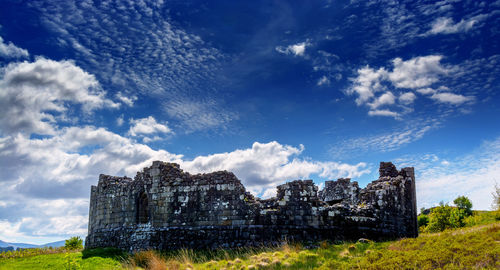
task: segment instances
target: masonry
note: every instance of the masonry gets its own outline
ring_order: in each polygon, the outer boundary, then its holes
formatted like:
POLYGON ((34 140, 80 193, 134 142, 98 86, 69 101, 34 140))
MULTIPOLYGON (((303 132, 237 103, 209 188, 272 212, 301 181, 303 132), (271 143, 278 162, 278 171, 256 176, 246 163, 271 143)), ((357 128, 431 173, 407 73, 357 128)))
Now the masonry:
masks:
POLYGON ((297 180, 277 186, 277 197, 264 200, 251 195, 233 173, 225 171, 192 175, 181 170, 178 164, 154 161, 151 167, 145 168, 133 178, 100 175, 98 185, 91 188, 88 235, 85 243, 86 248, 115 247, 127 250, 158 249, 165 250, 183 248, 228 248, 280 243, 285 241, 355 240, 362 237, 372 239, 414 237, 418 236, 414 168, 403 168, 399 172, 391 162, 380 162, 380 177, 363 188, 348 178, 325 182, 324 188, 320 192, 312 180, 297 180))

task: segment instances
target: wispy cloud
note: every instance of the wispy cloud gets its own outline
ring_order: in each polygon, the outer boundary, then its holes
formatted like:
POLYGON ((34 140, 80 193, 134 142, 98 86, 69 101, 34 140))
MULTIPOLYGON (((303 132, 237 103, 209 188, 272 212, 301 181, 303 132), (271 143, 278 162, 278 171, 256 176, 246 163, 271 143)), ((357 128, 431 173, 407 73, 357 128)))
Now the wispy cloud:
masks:
POLYGON ((437 18, 431 25, 431 29, 424 35, 448 34, 458 33, 462 32, 466 32, 470 30, 477 24, 488 17, 486 14, 480 14, 466 20, 462 19, 460 22, 454 23, 453 19, 448 17, 443 17, 437 18))
POLYGON ((307 47, 311 45, 309 41, 305 41, 295 44, 289 45, 285 47, 281 46, 278 46, 275 48, 277 52, 284 54, 290 54, 296 56, 304 56, 305 52, 307 47))
POLYGON ((1 36, 0 38, 0 57, 7 58, 25 58, 29 57, 29 54, 27 50, 18 47, 11 42, 7 43, 6 44, 1 36))
MULTIPOLYGON (((418 124, 399 127, 390 132, 348 139, 340 142, 329 149, 331 156, 335 158, 341 158, 347 156, 358 156, 367 152, 390 152, 401 148, 422 138, 424 135, 440 126, 440 121, 436 120, 427 120, 425 121, 414 121, 411 123, 418 123, 418 124)), ((380 110, 382 111, 373 111, 373 113, 390 114, 393 112, 380 110)))
POLYGON ((487 210, 491 207, 493 200, 492 193, 494 189, 495 181, 499 183, 500 167, 500 137, 490 141, 486 141, 479 147, 470 153, 454 158, 441 158, 436 154, 430 154, 405 156, 395 160, 395 163, 399 166, 414 166, 417 180, 417 197, 419 207, 429 207, 437 205, 441 201, 450 202, 458 196, 463 195, 468 196, 471 200, 475 209, 487 210))
POLYGON ((130 107, 132 107, 137 100, 138 99, 137 96, 133 95, 129 95, 127 96, 121 92, 118 92, 115 96, 117 99, 126 105, 130 107))
POLYGON ((325 85, 329 85, 330 83, 330 79, 328 77, 324 76, 323 76, 318 80, 317 85, 320 86, 325 85))
MULTIPOLYGON (((101 83, 118 92, 117 97, 125 105, 132 106, 135 98, 125 94, 139 91, 141 95, 152 97, 161 102, 163 100, 175 103, 181 100, 192 100, 198 103, 203 103, 203 98, 208 98, 216 101, 214 105, 225 102, 217 89, 217 79, 215 74, 226 55, 208 44, 199 36, 188 32, 171 22, 169 11, 164 8, 164 4, 159 2, 141 2, 128 1, 118 2, 106 0, 92 6, 80 1, 43 2, 35 1, 29 3, 41 11, 41 20, 47 28, 54 32, 63 43, 72 48, 78 56, 77 64, 88 70, 95 72, 101 83)), ((224 109, 219 107, 206 107, 214 112, 224 109)), ((183 121, 184 119, 177 118, 173 120, 183 121)), ((214 125, 205 125, 206 129, 214 125)), ((187 123, 180 126, 191 126, 187 123)))
POLYGON ((175 100, 170 100, 163 103, 163 109, 171 118, 179 120, 182 124, 182 128, 188 133, 201 130, 212 129, 225 129, 226 124, 238 118, 238 114, 230 111, 226 109, 215 100, 211 99, 179 99, 175 100))

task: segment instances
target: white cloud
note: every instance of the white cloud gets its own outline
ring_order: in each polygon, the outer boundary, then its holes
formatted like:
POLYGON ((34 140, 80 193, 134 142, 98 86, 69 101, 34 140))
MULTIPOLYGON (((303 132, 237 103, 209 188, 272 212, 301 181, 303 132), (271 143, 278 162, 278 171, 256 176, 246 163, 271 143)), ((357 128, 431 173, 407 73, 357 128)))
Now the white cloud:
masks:
POLYGON ((121 115, 116 119, 116 123, 118 126, 122 126, 124 122, 124 116, 123 114, 121 115))
POLYGON ((35 62, 27 62, 11 63, 2 69, 2 77, 0 81, 0 130, 8 134, 20 131, 44 134, 54 134, 54 125, 56 118, 64 118, 68 108, 66 103, 80 104, 83 110, 88 113, 96 109, 106 107, 116 108, 120 105, 113 102, 105 97, 106 92, 102 90, 94 76, 86 72, 77 66, 71 61, 54 61, 42 58, 38 58, 35 62))
POLYGON ((474 100, 474 97, 470 96, 465 96, 457 94, 451 93, 436 93, 431 96, 431 98, 439 102, 444 103, 448 103, 452 104, 457 105, 474 100))
POLYGON ((131 126, 128 132, 131 136, 150 135, 148 134, 158 133, 169 134, 173 132, 167 125, 167 123, 162 124, 157 122, 153 116, 150 116, 146 118, 136 119, 130 119, 131 126))
POLYGON ((6 202, 0 206, 0 215, 3 223, 10 231, 0 230, 0 239, 14 238, 19 239, 55 237, 59 239, 77 234, 82 235, 86 233, 86 223, 88 219, 88 197, 90 185, 96 184, 99 173, 118 175, 133 175, 144 167, 149 166, 153 160, 173 161, 180 163, 182 156, 171 154, 163 150, 154 150, 145 145, 136 143, 132 140, 103 129, 104 128, 86 127, 73 127, 57 130, 54 136, 43 139, 36 139, 24 134, 18 134, 0 138, 0 189, 4 192, 0 193, 0 201, 6 202))
POLYGON ((432 23, 431 28, 425 35, 446 34, 450 34, 462 32, 466 32, 473 28, 477 23, 485 19, 488 16, 484 14, 480 14, 471 18, 467 20, 462 19, 459 23, 454 23, 453 19, 448 17, 442 17, 438 18, 432 23))
POLYGON ((388 110, 371 110, 368 112, 369 116, 388 116, 392 117, 397 118, 400 116, 397 112, 395 112, 388 110))
POLYGON ((310 46, 310 43, 308 41, 304 41, 306 42, 303 42, 287 46, 288 47, 279 46, 275 48, 279 53, 286 54, 291 54, 295 56, 304 56, 305 52, 307 46, 310 46))
POLYGON ((20 48, 16 46, 11 42, 7 43, 9 44, 4 43, 4 41, 2 37, 0 37, 0 57, 7 58, 25 58, 29 57, 29 54, 27 50, 20 48))
POLYGON ((373 111, 381 106, 387 105, 391 105, 395 103, 395 97, 391 92, 387 92, 376 98, 372 103, 368 103, 368 105, 373 111))
MULTIPOLYGON (((158 100, 158 103, 169 102, 175 103, 190 100, 203 104, 204 99, 215 100, 210 109, 215 112, 228 111, 228 107, 215 107, 215 105, 223 105, 225 95, 221 95, 221 91, 216 77, 221 66, 221 62, 227 60, 225 55, 198 36, 172 23, 172 18, 164 13, 163 5, 155 1, 124 1, 111 4, 105 0, 102 5, 90 5, 84 1, 68 0, 63 4, 55 2, 30 2, 30 6, 38 11, 40 22, 60 40, 59 46, 69 46, 76 53, 82 67, 99 75, 100 82, 104 85, 110 85, 115 89, 122 89, 115 100, 132 107, 136 97, 130 95, 139 91, 141 96, 158 100), (130 34, 131 29, 135 34, 130 34)), ((216 129, 227 122, 221 121, 219 125, 198 125, 197 128, 216 129)), ((181 123, 179 127, 192 127, 191 123, 181 123)), ((191 118, 175 119, 182 121, 191 121, 191 118)))
POLYGON ((190 132, 209 129, 220 128, 224 129, 228 123, 239 118, 238 114, 228 111, 214 100, 175 99, 177 100, 169 100, 163 104, 163 108, 168 115, 174 119, 181 121, 184 128, 188 133, 190 132))
POLYGON ((329 85, 330 83, 330 81, 328 77, 324 76, 323 76, 318 80, 317 85, 320 86, 325 85, 329 85))
POLYGON ((416 95, 412 92, 405 92, 407 93, 402 93, 398 98, 401 103, 407 105, 413 103, 416 98, 416 95))
POLYGON ((425 87, 437 82, 440 75, 447 75, 448 69, 442 66, 440 62, 443 57, 440 55, 428 55, 430 56, 417 57, 404 61, 400 58, 395 58, 393 61, 393 71, 389 73, 389 79, 395 87, 402 88, 408 88, 412 89, 425 87))
POLYGON ((374 97, 374 93, 381 91, 385 89, 381 83, 387 76, 387 71, 383 68, 378 69, 380 70, 375 70, 367 66, 357 70, 358 75, 354 80, 353 78, 354 85, 346 91, 349 95, 354 93, 359 94, 355 102, 359 105, 364 104, 374 97))
POLYGON ((415 92, 424 95, 441 103, 445 103, 457 105, 474 100, 473 96, 463 96, 459 94, 447 93, 451 91, 448 87, 441 85, 435 91, 432 87, 440 82, 441 77, 451 75, 458 72, 460 68, 453 66, 445 66, 440 63, 444 56, 437 55, 415 57, 405 61, 400 58, 396 58, 392 60, 393 68, 389 70, 383 67, 376 69, 366 66, 357 70, 357 77, 352 79, 352 84, 345 92, 350 95, 356 94, 356 105, 367 105, 370 109, 368 113, 371 116, 386 116, 401 119, 403 115, 413 111, 411 106, 416 98, 415 92), (391 90, 401 90, 402 94, 397 98, 392 94, 391 90))
POLYGON ((313 174, 317 174, 321 177, 331 178, 344 177, 358 177, 368 172, 365 163, 359 163, 355 165, 333 162, 324 162, 298 159, 297 156, 301 154, 304 149, 302 145, 298 148, 277 143, 279 142, 261 143, 255 142, 250 149, 236 150, 232 152, 197 157, 191 161, 186 161, 182 163, 182 167, 189 171, 196 172, 207 172, 219 170, 228 170, 234 172, 237 177, 242 180, 243 184, 251 191, 256 194, 265 192, 269 195, 273 192, 266 189, 273 189, 286 180, 302 179, 310 177, 313 174))
MULTIPOLYGON (((153 159, 179 163, 182 168, 192 173, 225 170, 233 171, 249 190, 255 193, 263 193, 267 196, 272 195, 276 185, 292 179, 307 178, 316 175, 329 178, 342 177, 358 177, 368 172, 364 163, 352 164, 317 161, 299 157, 304 150, 303 146, 296 147, 279 144, 278 142, 262 143, 255 142, 251 148, 237 150, 230 152, 197 157, 191 160, 162 150, 154 150, 145 145, 102 128, 88 127, 72 127, 60 129, 52 136, 42 139, 36 139, 22 133, 0 138, 0 189, 4 191, 0 195, 0 215, 3 219, 0 223, 0 239, 19 239, 33 237, 43 238, 52 237, 67 237, 72 235, 85 233, 88 212, 88 196, 91 184, 96 184, 99 174, 124 175, 133 176, 144 167, 150 166, 153 159)), ((146 122, 154 122, 146 117, 146 122)))
POLYGON ((437 91, 431 88, 423 88, 421 89, 417 89, 416 91, 421 94, 425 95, 437 93, 435 92, 437 91))
POLYGON ((132 107, 133 106, 135 101, 138 99, 137 96, 132 95, 128 96, 125 96, 123 93, 119 92, 116 94, 116 98, 126 105, 130 107, 132 107))
POLYGON ((347 156, 359 156, 368 152, 372 152, 376 151, 381 152, 387 152, 396 150, 410 143, 417 141, 430 131, 439 127, 440 123, 435 120, 414 120, 411 125, 396 128, 390 132, 378 134, 345 140, 338 143, 331 148, 328 152, 335 158, 341 158, 347 156))

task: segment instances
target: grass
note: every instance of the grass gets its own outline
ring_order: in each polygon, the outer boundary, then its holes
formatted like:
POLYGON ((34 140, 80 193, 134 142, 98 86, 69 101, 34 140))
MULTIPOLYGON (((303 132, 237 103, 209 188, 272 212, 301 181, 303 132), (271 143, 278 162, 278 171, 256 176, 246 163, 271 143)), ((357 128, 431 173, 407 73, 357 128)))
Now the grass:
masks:
POLYGON ((0 259, 0 269, 4 270, 19 269, 72 269, 90 269, 94 270, 109 269, 123 269, 122 263, 120 258, 104 257, 93 257, 83 258, 82 252, 71 252, 55 254, 47 254, 28 257, 16 258, 0 259))
POLYGON ((425 233, 414 239, 404 239, 396 241, 362 243, 358 242, 338 243, 321 242, 315 249, 305 249, 299 244, 288 244, 278 247, 267 247, 226 250, 203 251, 183 250, 162 253, 155 251, 145 251, 129 255, 113 248, 86 250, 79 252, 39 255, 17 258, 0 258, 0 269, 173 269, 327 269, 500 269, 500 222, 494 221, 487 223, 485 217, 477 219, 480 225, 431 234, 425 233))

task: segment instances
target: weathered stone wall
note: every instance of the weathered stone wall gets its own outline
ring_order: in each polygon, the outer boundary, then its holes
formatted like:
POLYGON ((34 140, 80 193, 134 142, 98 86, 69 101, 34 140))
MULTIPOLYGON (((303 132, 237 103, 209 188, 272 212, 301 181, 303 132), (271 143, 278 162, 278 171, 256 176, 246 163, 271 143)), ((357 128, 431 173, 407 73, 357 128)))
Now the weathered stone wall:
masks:
POLYGON ((350 182, 349 178, 326 182, 324 189, 318 192, 318 187, 310 180, 297 180, 278 186, 276 198, 261 200, 249 194, 233 173, 225 171, 193 175, 183 172, 177 164, 155 161, 151 167, 145 168, 134 179, 100 175, 98 185, 91 188, 89 220, 89 232, 86 242, 86 248, 110 246, 131 250, 153 248, 158 249, 235 247, 277 243, 285 239, 301 241, 356 239, 361 237, 376 238, 417 237, 415 185, 413 168, 405 168, 399 171, 390 163, 381 163, 379 179, 360 190, 357 182, 350 182))

